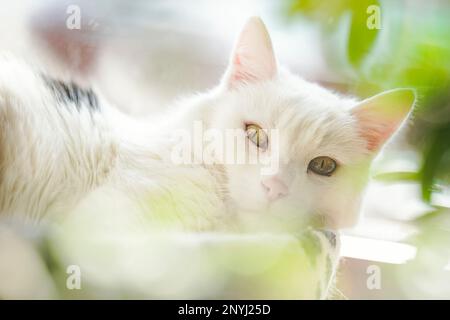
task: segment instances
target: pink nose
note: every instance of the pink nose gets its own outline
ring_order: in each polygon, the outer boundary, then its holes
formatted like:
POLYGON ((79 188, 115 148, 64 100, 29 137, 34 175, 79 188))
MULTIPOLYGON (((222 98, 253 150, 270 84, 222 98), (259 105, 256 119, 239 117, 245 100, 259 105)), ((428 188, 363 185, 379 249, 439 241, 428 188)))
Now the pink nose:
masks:
POLYGON ((263 179, 261 183, 266 192, 267 197, 270 201, 274 201, 287 195, 289 190, 285 183, 278 178, 274 176, 263 179))

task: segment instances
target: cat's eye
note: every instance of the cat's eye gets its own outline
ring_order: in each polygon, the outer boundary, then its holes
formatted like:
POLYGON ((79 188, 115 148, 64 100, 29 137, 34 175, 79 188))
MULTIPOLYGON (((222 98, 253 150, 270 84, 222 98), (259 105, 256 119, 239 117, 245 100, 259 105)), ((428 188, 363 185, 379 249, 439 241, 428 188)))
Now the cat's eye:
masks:
POLYGON ((326 176, 331 176, 336 169, 337 165, 336 161, 329 157, 325 156, 319 156, 310 161, 309 165, 308 166, 308 170, 309 170, 319 175, 326 176))
POLYGON ((268 146, 269 141, 268 140, 268 136, 267 134, 262 128, 255 124, 247 124, 245 129, 248 139, 252 142, 258 147, 264 150, 266 150, 268 146))

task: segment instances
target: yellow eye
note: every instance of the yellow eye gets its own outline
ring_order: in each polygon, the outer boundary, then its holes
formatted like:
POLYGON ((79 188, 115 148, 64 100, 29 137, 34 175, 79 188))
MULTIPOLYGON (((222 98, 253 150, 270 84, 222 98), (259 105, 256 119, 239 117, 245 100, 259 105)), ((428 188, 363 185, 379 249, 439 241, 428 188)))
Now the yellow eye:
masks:
POLYGON ((308 166, 308 170, 310 170, 315 173, 319 175, 326 176, 331 176, 334 171, 336 170, 337 166, 337 165, 336 161, 329 157, 325 156, 319 156, 310 161, 309 165, 308 166))
POLYGON ((257 125, 253 124, 247 124, 246 127, 246 131, 248 139, 253 142, 256 146, 264 150, 266 150, 268 146, 268 138, 267 134, 262 128, 257 125))

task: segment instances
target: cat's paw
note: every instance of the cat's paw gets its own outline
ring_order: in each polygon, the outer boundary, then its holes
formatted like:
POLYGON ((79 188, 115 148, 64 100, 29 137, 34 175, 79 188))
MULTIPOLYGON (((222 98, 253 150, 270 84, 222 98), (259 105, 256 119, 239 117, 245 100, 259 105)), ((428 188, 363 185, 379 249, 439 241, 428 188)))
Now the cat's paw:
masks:
POLYGON ((316 284, 314 296, 318 299, 323 299, 327 298, 330 288, 333 286, 337 267, 339 260, 340 242, 338 233, 328 230, 323 230, 310 228, 296 236, 307 257, 316 277, 316 284))

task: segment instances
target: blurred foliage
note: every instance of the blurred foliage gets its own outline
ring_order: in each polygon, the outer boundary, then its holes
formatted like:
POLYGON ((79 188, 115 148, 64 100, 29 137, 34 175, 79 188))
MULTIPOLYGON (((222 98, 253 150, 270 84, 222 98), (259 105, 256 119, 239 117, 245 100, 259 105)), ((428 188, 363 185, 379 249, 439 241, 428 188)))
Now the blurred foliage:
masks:
POLYGON ((413 115, 414 121, 408 133, 409 142, 422 154, 421 170, 416 173, 404 173, 392 174, 382 177, 392 181, 395 177, 409 181, 416 179, 421 182, 423 200, 431 204, 433 191, 439 190, 438 184, 448 184, 450 180, 450 22, 450 4, 440 1, 430 1, 425 4, 418 1, 339 0, 328 2, 309 0, 289 0, 288 14, 292 19, 301 18, 309 19, 320 25, 323 37, 324 50, 331 62, 331 66, 342 78, 352 93, 362 96, 368 96, 380 91, 397 87, 414 87, 418 92, 418 101, 413 115), (373 6, 379 6, 380 28, 369 29, 367 20, 373 18, 373 6))
POLYGON ((424 232, 417 235, 411 240, 419 249, 414 260, 407 263, 405 267, 395 273, 403 292, 407 298, 422 299, 450 299, 450 288, 448 284, 450 283, 450 248, 448 245, 450 242, 450 209, 447 208, 437 207, 435 211, 417 219, 416 222, 424 232))
MULTIPOLYGON (((419 183, 422 191, 422 200, 434 208, 428 213, 415 219, 414 223, 420 232, 408 241, 418 248, 416 259, 407 264, 397 275, 406 296, 426 298, 450 298, 448 286, 449 274, 450 209, 442 206, 436 200, 438 193, 449 189, 450 176, 450 3, 443 1, 399 1, 337 0, 330 2, 325 2, 310 0, 288 0, 289 5, 288 16, 292 19, 309 19, 320 26, 324 51, 331 67, 347 87, 349 92, 363 97, 372 95, 383 90, 399 87, 411 87, 416 89, 418 98, 412 115, 413 120, 406 130, 407 141, 420 155, 417 172, 391 172, 376 176, 380 180, 388 183, 409 182, 419 183), (381 28, 370 30, 367 25, 370 15, 368 7, 372 5, 378 5, 380 9, 381 28)), ((444 198, 449 196, 444 193, 444 198)))
POLYGON ((349 0, 335 1, 329 2, 310 0, 295 0, 290 8, 290 14, 300 13, 312 19, 320 22, 323 27, 325 32, 331 33, 338 28, 340 23, 344 20, 349 19, 348 31, 346 39, 342 39, 347 43, 347 53, 350 61, 355 67, 359 66, 365 56, 371 49, 377 36, 378 30, 360 26, 366 26, 367 16, 367 10, 373 5, 379 6, 379 1, 375 0, 363 0, 357 1, 349 0))

